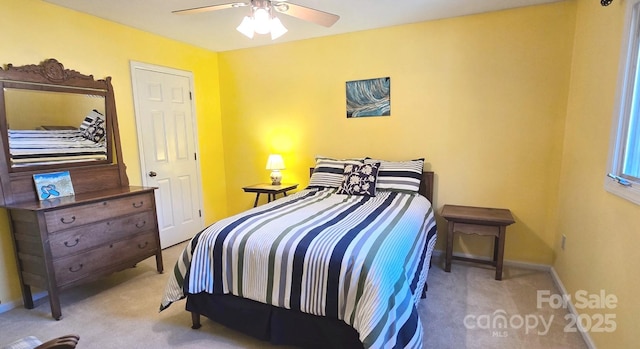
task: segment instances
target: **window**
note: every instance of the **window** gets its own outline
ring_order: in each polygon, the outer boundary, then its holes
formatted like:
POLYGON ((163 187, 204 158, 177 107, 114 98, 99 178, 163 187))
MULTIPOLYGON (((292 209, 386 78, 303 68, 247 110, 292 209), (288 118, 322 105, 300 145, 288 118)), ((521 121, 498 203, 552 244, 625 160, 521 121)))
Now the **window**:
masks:
POLYGON ((640 205, 640 53, 640 0, 629 1, 627 16, 626 35, 621 57, 618 98, 617 107, 615 112, 614 129, 612 133, 611 148, 609 162, 609 170, 605 184, 606 190, 640 205))

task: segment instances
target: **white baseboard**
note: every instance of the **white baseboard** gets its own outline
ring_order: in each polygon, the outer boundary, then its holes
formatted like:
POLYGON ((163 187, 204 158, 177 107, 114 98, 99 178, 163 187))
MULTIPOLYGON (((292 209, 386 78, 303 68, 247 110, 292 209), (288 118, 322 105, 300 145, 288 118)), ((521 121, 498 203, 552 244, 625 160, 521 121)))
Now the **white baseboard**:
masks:
MULTIPOLYGON (((563 297, 569 296, 567 291, 559 277, 559 276, 555 270, 556 269, 551 266, 550 273, 555 284, 558 289, 563 297)), ((590 349, 595 349, 597 348, 595 344, 589 334, 589 332, 584 331, 578 326, 576 326, 584 341, 590 349)), ((567 302, 567 307, 570 313, 576 317, 576 318, 580 315, 572 302, 567 302)))
MULTIPOLYGON (((22 307, 23 303, 22 299, 17 299, 19 300, 16 300, 4 303, 0 303, 0 314, 11 310, 18 307, 22 307)), ((43 298, 47 297, 47 292, 45 291, 40 291, 33 294, 33 298, 34 302, 35 302, 43 298)))

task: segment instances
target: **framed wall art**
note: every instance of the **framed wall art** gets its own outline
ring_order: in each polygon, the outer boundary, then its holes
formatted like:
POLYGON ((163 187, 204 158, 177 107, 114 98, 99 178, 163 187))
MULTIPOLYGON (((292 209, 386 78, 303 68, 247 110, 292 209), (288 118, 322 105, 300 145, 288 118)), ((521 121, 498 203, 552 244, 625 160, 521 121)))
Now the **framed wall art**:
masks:
POLYGON ((390 116, 390 77, 350 81, 346 82, 346 92, 347 118, 353 118, 377 116, 390 116))

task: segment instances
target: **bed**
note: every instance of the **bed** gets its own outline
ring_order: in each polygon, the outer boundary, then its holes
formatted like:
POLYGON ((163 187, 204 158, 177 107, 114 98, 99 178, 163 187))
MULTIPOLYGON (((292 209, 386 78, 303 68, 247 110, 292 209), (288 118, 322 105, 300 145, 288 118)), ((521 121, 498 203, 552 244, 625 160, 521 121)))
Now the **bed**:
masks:
POLYGON ((106 134, 104 118, 99 112, 92 110, 78 127, 66 129, 8 130, 8 140, 12 167, 20 167, 32 165, 43 165, 84 161, 98 161, 107 159, 107 153, 105 136, 106 134))
POLYGON ((180 299, 187 298, 186 309, 192 313, 193 328, 200 327, 200 315, 257 338, 274 343, 310 348, 422 348, 422 325, 417 310, 417 305, 425 289, 430 260, 437 233, 432 203, 433 172, 422 172, 424 159, 396 162, 368 159, 345 160, 317 158, 308 187, 298 192, 214 223, 194 236, 184 249, 168 281, 160 307, 161 311, 180 299))

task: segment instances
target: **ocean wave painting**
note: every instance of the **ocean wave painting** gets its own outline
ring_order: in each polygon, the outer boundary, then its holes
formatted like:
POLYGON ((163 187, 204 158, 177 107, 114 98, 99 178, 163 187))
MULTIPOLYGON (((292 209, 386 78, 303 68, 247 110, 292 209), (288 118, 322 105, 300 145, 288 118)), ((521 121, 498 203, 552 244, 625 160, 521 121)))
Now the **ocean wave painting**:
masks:
POLYGON ((351 81, 346 82, 347 118, 365 117, 372 116, 390 116, 390 77, 385 77, 379 78, 363 80, 351 81))

